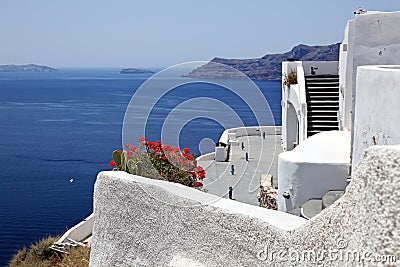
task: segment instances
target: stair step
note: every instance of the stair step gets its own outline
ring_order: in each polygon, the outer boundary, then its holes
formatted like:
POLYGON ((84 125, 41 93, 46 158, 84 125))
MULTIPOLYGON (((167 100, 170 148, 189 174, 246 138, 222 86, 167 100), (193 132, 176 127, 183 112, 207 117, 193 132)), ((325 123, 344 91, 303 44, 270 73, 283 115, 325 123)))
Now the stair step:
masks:
POLYGON ((339 86, 325 86, 319 85, 317 86, 312 86, 314 87, 309 86, 305 86, 307 87, 307 92, 318 92, 322 91, 335 92, 339 92, 339 86))
POLYGON ((305 75, 306 78, 316 78, 314 77, 321 78, 330 78, 334 77, 338 78, 340 76, 337 74, 319 74, 317 75, 305 75))
POLYGON ((338 103, 330 102, 326 102, 317 101, 313 102, 310 102, 308 106, 308 110, 319 109, 330 110, 334 111, 333 110, 337 111, 339 107, 339 105, 338 103))
POLYGON ((344 192, 345 191, 339 190, 332 190, 325 194, 322 199, 322 208, 325 208, 329 206, 335 202, 338 199, 343 196, 344 192))
POLYGON ((334 130, 338 130, 338 125, 335 126, 331 125, 308 125, 307 129, 312 130, 318 129, 325 130, 329 130, 327 129, 334 130))
POLYGON ((321 88, 314 88, 308 87, 306 92, 308 96, 310 93, 319 94, 324 94, 328 93, 331 94, 335 94, 339 95, 339 89, 337 88, 325 88, 327 87, 321 88))
POLYGON ((321 93, 317 93, 319 94, 308 94, 307 97, 311 99, 317 98, 328 99, 337 99, 338 101, 339 97, 338 93, 333 94, 331 93, 327 94, 321 93))
POLYGON ((308 112, 315 111, 326 111, 335 112, 333 113, 337 114, 338 106, 326 105, 311 105, 306 108, 308 108, 307 110, 308 112))
POLYGON ((339 96, 339 95, 338 91, 331 91, 333 92, 328 91, 324 92, 326 91, 310 91, 307 93, 311 96, 316 95, 328 96, 329 95, 335 96, 339 96))
POLYGON ((339 88, 339 84, 341 84, 337 81, 306 81, 305 83, 306 87, 328 87, 330 88, 335 87, 339 88))
POLYGON ((310 115, 317 113, 323 115, 333 116, 337 116, 337 110, 333 111, 334 110, 325 110, 327 109, 321 110, 312 110, 308 109, 307 112, 313 113, 310 115), (334 115, 329 115, 332 113, 334 113, 334 115))
POLYGON ((324 125, 329 125, 338 126, 338 121, 336 120, 329 121, 323 120, 310 120, 308 121, 309 125, 309 126, 324 125))
POLYGON ((327 102, 339 103, 339 97, 335 96, 315 96, 313 97, 307 97, 307 100, 311 102, 317 102, 321 101, 322 103, 327 102))
POLYGON ((325 82, 329 83, 330 82, 339 82, 339 79, 337 78, 321 78, 323 79, 317 78, 307 78, 305 79, 306 83, 319 82, 325 82))
POLYGON ((310 85, 311 84, 339 84, 339 80, 331 79, 318 79, 312 80, 309 79, 305 80, 306 84, 310 85))
POLYGON ((337 116, 332 116, 316 115, 308 115, 307 118, 308 121, 312 120, 329 121, 337 121, 337 116))
POLYGON ((318 214, 322 211, 322 200, 320 199, 310 199, 310 200, 303 204, 300 211, 302 217, 307 218, 305 219, 310 219, 318 214))

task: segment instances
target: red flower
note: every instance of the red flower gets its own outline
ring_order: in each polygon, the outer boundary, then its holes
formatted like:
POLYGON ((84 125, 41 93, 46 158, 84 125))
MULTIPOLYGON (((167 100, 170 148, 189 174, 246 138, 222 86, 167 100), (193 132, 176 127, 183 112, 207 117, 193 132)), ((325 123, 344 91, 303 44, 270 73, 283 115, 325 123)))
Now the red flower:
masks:
POLYGON ((154 142, 146 142, 146 146, 150 149, 154 149, 154 142))
POLYGON ((190 149, 189 148, 185 148, 183 149, 185 153, 190 153, 190 149))
POLYGON ((198 175, 199 179, 204 179, 205 177, 205 173, 204 172, 200 172, 198 175))
POLYGON ((129 149, 134 152, 139 150, 138 149, 136 146, 135 146, 133 146, 129 149))
POLYGON ((126 153, 128 158, 132 158, 132 152, 130 151, 126 151, 126 153))
POLYGON ((115 160, 113 160, 109 162, 109 166, 111 167, 115 167, 116 165, 114 161, 115 160))
POLYGON ((165 156, 162 156, 162 160, 165 160, 163 161, 167 160, 167 156, 163 155, 165 156))
POLYGON ((125 148, 128 148, 132 145, 129 144, 125 144, 125 148))
POLYGON ((204 172, 204 169, 200 166, 196 166, 198 167, 194 168, 194 171, 197 173, 204 172))
POLYGON ((168 144, 164 144, 166 145, 162 145, 162 149, 165 151, 167 151, 167 152, 171 150, 171 146, 168 144))
POLYGON ((202 187, 203 185, 203 183, 201 182, 196 181, 195 183, 194 181, 194 186, 197 187, 202 187))
POLYGON ((189 154, 186 153, 182 155, 184 156, 184 157, 189 160, 193 160, 193 157, 189 154))

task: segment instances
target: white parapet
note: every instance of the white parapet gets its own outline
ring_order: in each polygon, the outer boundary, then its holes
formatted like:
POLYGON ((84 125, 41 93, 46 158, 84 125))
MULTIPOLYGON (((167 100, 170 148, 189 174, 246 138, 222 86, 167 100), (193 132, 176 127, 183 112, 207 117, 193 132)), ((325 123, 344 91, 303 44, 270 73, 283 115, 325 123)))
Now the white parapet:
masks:
POLYGON ((320 198, 330 190, 344 190, 347 184, 348 171, 350 160, 350 132, 344 131, 329 131, 317 134, 307 139, 291 151, 285 152, 280 154, 278 160, 278 210, 285 211, 290 211, 291 209, 298 208, 308 200, 314 198, 320 198), (284 193, 290 197, 285 199, 284 193))
POLYGON ((398 224, 400 193, 400 147, 385 146, 369 148, 345 193, 342 197, 315 217, 308 221, 296 216, 224 199, 185 186, 158 180, 152 180, 120 172, 103 172, 98 175, 94 192, 94 217, 93 240, 91 249, 90 266, 268 266, 310 266, 319 265, 330 266, 375 265, 369 261, 355 261, 358 256, 384 256, 386 265, 395 265, 400 256, 400 233, 398 224), (298 255, 323 252, 325 256, 317 262, 315 257, 297 259, 298 255), (338 259, 337 254, 351 255, 351 258, 338 259), (336 255, 331 255, 329 251, 337 251, 336 255))

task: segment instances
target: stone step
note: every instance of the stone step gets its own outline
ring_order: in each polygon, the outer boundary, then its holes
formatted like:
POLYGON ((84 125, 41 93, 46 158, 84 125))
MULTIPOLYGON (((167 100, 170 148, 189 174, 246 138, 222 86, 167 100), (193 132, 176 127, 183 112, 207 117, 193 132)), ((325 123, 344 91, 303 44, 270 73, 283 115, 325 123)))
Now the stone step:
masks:
POLYGON ((311 84, 306 84, 306 89, 309 90, 315 89, 318 90, 324 89, 329 90, 339 90, 339 84, 337 83, 313 83, 311 84))
POLYGON ((326 120, 308 120, 308 124, 309 126, 313 125, 311 126, 323 125, 327 125, 338 126, 338 122, 335 118, 335 120, 330 120, 332 121, 326 120))
POLYGON ((337 126, 327 125, 309 125, 307 128, 308 131, 318 130, 319 131, 324 131, 339 130, 338 124, 337 126))
POLYGON ((337 93, 319 93, 317 94, 310 94, 306 97, 312 99, 313 99, 317 97, 320 97, 325 99, 326 98, 330 98, 328 99, 333 98, 339 100, 339 94, 337 93))
POLYGON ((328 102, 328 103, 331 102, 336 105, 336 103, 339 103, 339 97, 331 96, 316 96, 314 97, 307 97, 306 100, 308 104, 316 103, 321 102, 322 104, 328 102))
POLYGON ((320 199, 311 199, 302 205, 302 206, 300 210, 301 216, 302 217, 307 219, 311 219, 322 211, 322 200, 320 199))
POLYGON ((307 115, 307 119, 308 121, 312 120, 329 121, 337 121, 337 116, 333 116, 317 115, 307 115))
POLYGON ((338 84, 339 82, 339 80, 337 79, 330 79, 326 78, 328 79, 305 79, 305 83, 308 84, 338 84))
POLYGON ((310 113, 306 115, 308 116, 312 116, 314 115, 321 116, 337 116, 337 110, 312 110, 308 109, 307 112, 308 113, 310 113))
POLYGON ((320 74, 316 75, 305 75, 305 78, 339 78, 339 75, 337 74, 320 74))
POLYGON ((323 84, 315 84, 313 85, 306 85, 307 92, 312 91, 321 91, 325 90, 330 91, 337 91, 339 90, 339 86, 332 86, 331 84, 328 86, 323 86, 323 84))
POLYGON ((328 105, 318 104, 314 104, 316 105, 311 105, 307 106, 307 112, 318 111, 324 111, 328 112, 328 111, 332 112, 336 112, 336 115, 338 110, 338 105, 326 104, 328 105))
POLYGON ((339 97, 339 93, 336 91, 325 91, 319 90, 321 91, 309 91, 308 93, 310 97, 315 96, 313 95, 329 96, 327 95, 331 96, 335 96, 339 97))
POLYGON ((310 77, 306 77, 305 79, 306 83, 323 82, 328 82, 326 83, 333 82, 337 82, 337 83, 339 82, 339 78, 333 77, 320 78, 314 77, 315 78, 310 77))
POLYGON ((332 204, 341 197, 343 196, 344 192, 345 191, 339 190, 332 190, 325 194, 322 199, 322 205, 323 209, 331 205, 332 204))
POLYGON ((339 105, 337 105, 333 103, 325 103, 327 104, 321 103, 309 103, 311 104, 307 106, 307 111, 323 110, 328 111, 336 111, 337 113, 339 105))

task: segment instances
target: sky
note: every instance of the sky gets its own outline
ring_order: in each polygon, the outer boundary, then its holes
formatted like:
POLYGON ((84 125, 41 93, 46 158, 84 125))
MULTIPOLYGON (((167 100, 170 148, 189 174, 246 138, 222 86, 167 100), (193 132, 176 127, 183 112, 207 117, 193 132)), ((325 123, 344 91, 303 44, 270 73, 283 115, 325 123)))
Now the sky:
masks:
POLYGON ((348 20, 354 18, 353 12, 360 6, 365 10, 390 11, 400 11, 400 1, 396 0, 279 0, 253 0, 249 1, 237 0, 207 0, 197 1, 171 0, 167 1, 105 0, 0 0, 0 64, 26 64, 31 63, 59 67, 165 67, 189 61, 207 61, 214 57, 237 58, 254 58, 273 53, 280 53, 288 51, 297 44, 324 45, 341 42, 345 26, 348 20))

